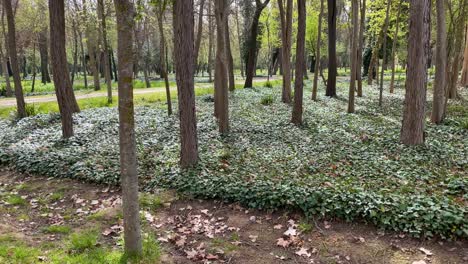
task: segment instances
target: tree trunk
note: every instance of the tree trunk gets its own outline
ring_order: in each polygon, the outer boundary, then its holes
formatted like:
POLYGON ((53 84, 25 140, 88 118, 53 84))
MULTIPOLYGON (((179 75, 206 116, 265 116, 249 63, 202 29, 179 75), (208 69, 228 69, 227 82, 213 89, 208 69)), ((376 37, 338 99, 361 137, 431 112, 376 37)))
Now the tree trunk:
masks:
POLYGON ((383 30, 383 55, 381 72, 379 96, 379 106, 382 106, 383 96, 383 91, 384 73, 386 66, 386 54, 387 34, 389 22, 389 13, 392 0, 388 0, 387 5, 385 20, 385 22, 383 30))
POLYGON ((9 75, 8 71, 8 67, 7 63, 8 61, 8 57, 6 54, 7 52, 4 53, 3 48, 0 41, 0 54, 2 65, 2 71, 5 79, 6 91, 6 95, 7 97, 11 97, 12 96, 12 92, 9 75))
POLYGON ((198 160, 198 147, 195 104, 194 83, 193 77, 194 73, 193 65, 186 61, 193 61, 194 54, 193 45, 194 34, 193 27, 193 0, 185 0, 183 1, 174 1, 173 13, 174 33, 174 50, 176 73, 176 78, 178 90, 178 96, 180 123, 180 140, 181 144, 180 161, 181 168, 191 167, 196 165, 198 160))
POLYGON ((318 31, 317 42, 316 47, 317 47, 315 59, 314 77, 313 81, 312 96, 312 100, 316 101, 317 100, 318 80, 319 75, 320 59, 321 54, 320 53, 321 41, 322 21, 323 14, 324 10, 324 0, 320 0, 320 11, 318 19, 318 31))
POLYGON ((358 98, 363 96, 362 83, 362 73, 363 55, 364 41, 365 35, 364 37, 365 29, 365 24, 366 4, 366 0, 362 0, 362 3, 360 9, 361 18, 360 19, 359 40, 358 54, 357 65, 357 74, 356 72, 357 78, 357 94, 358 98))
POLYGON ((240 69, 242 78, 244 78, 244 67, 242 51, 241 47, 242 45, 240 29, 239 16, 239 5, 238 0, 236 0, 236 9, 235 16, 236 22, 237 38, 239 50, 240 69))
POLYGON ((465 42, 465 44, 463 60, 462 72, 461 79, 460 84, 461 82, 461 86, 466 87, 468 87, 468 24, 466 27, 465 42))
POLYGON ((202 35, 203 31, 203 13, 205 0, 200 0, 199 6, 198 23, 197 36, 195 44, 195 48, 194 65, 194 69, 196 69, 198 60, 200 46, 201 44, 202 35))
POLYGON ((405 100, 404 104, 403 119, 400 138, 402 143, 408 145, 413 145, 424 144, 424 129, 427 76, 427 53, 426 49, 429 38, 428 25, 427 26, 430 9, 430 0, 410 0, 409 36, 408 43, 408 60, 406 86, 405 100))
POLYGON ((226 56, 228 64, 228 68, 229 86, 229 91, 234 91, 235 89, 234 69, 233 58, 231 49, 230 38, 229 23, 229 19, 228 17, 229 11, 226 15, 225 28, 225 32, 226 52, 226 56))
POLYGON ((109 57, 109 51, 107 38, 107 34, 106 19, 104 7, 104 0, 99 0, 97 1, 98 5, 98 17, 100 20, 100 31, 102 34, 102 51, 104 55, 103 61, 104 60, 103 66, 104 75, 107 87, 107 100, 108 104, 112 104, 112 80, 110 74, 111 68, 110 70, 109 57))
POLYGON ((100 90, 100 79, 98 67, 98 61, 96 57, 96 49, 94 31, 93 33, 91 22, 90 24, 87 18, 87 11, 88 7, 86 1, 82 0, 83 4, 83 17, 85 18, 86 36, 86 42, 88 53, 89 59, 89 63, 93 76, 94 90, 100 90))
POLYGON ((55 90, 61 118, 63 139, 73 136, 73 118, 72 113, 77 110, 76 100, 73 93, 68 68, 68 64, 66 60, 65 39, 65 19, 64 0, 49 0, 49 11, 50 25, 53 30, 50 30, 50 46, 52 67, 55 90))
MULTIPOLYGON (((260 0, 256 0, 256 7, 254 15, 252 21, 250 31, 250 35, 247 43, 247 49, 246 72, 245 70, 246 78, 244 88, 249 88, 253 86, 253 78, 255 74, 255 70, 257 53, 257 40, 260 16, 262 11, 266 7, 270 0, 264 0, 263 4, 260 0)), ((288 0, 291 1, 293 0, 288 0)))
POLYGON ((446 26, 444 0, 436 0, 437 24, 437 33, 436 50, 436 54, 435 77, 433 91, 433 105, 431 117, 431 122, 438 124, 442 122, 444 117, 445 91, 446 66, 447 64, 446 57, 447 59, 447 50, 446 37, 447 37, 446 26))
POLYGON ((166 64, 166 55, 165 38, 163 26, 164 13, 166 9, 167 1, 168 0, 164 0, 159 3, 158 10, 158 25, 160 36, 160 61, 161 75, 163 76, 165 83, 166 96, 167 110, 168 115, 172 115, 172 105, 170 92, 170 88, 167 71, 166 64))
POLYGON ((137 159, 136 150, 136 146, 134 116, 133 89, 133 38, 134 18, 135 12, 132 2, 128 0, 114 0, 117 20, 118 56, 118 71, 120 78, 118 85, 119 132, 120 162, 120 167, 122 194, 122 203, 124 223, 124 246, 126 255, 141 255, 142 251, 142 244, 140 222, 138 191, 137 159))
POLYGON ((358 20, 359 13, 358 0, 352 0, 352 37, 350 55, 350 61, 351 65, 350 76, 349 98, 348 105, 348 113, 355 113, 355 89, 358 70, 359 64, 358 66, 359 57, 358 53, 359 37, 359 18, 358 20))
POLYGON ((24 99, 19 67, 18 64, 18 60, 16 50, 16 39, 15 30, 14 17, 11 2, 11 0, 3 0, 3 4, 6 14, 7 18, 8 30, 8 37, 7 35, 8 43, 8 49, 10 59, 10 63, 13 71, 13 75, 15 90, 15 95, 17 103, 17 110, 19 118, 23 118, 27 116, 26 109, 26 105, 24 99))
POLYGON ((291 59, 290 61, 291 53, 292 31, 292 12, 293 4, 292 0, 287 0, 286 7, 286 12, 284 9, 283 0, 278 0, 278 5, 280 13, 281 31, 282 53, 283 84, 282 85, 282 103, 291 103, 291 59))
POLYGON ((396 52, 396 46, 398 41, 399 25, 401 13, 401 7, 403 0, 400 0, 398 7, 398 11, 397 15, 396 26, 395 35, 394 33, 392 48, 392 53, 391 58, 392 62, 391 71, 392 69, 391 76, 390 89, 390 93, 393 93, 394 91, 395 67, 396 68, 395 60, 396 52))
POLYGON ((77 27, 76 22, 74 16, 72 19, 73 43, 73 66, 71 76, 71 83, 72 87, 73 87, 75 76, 77 71, 78 61, 78 38, 77 27))
POLYGON ((209 30, 208 35, 209 33, 208 44, 208 57, 207 70, 210 84, 213 81, 212 76, 213 55, 213 45, 214 39, 213 41, 214 31, 213 19, 212 16, 213 16, 212 11, 212 4, 210 0, 209 0, 208 5, 208 26, 209 30))
POLYGON ((49 57, 47 38, 47 32, 44 30, 38 34, 38 40, 40 57, 41 71, 41 82, 44 84, 49 83, 52 81, 51 80, 48 67, 49 67, 48 57, 49 57))
POLYGON ((225 134, 229 132, 229 119, 228 96, 228 61, 226 57, 226 34, 225 30, 226 28, 225 24, 227 20, 229 7, 227 0, 215 0, 215 13, 216 25, 217 43, 216 56, 215 79, 215 111, 218 121, 219 131, 221 134, 225 134))
POLYGON ((86 58, 84 50, 84 47, 82 37, 82 32, 79 32, 79 37, 81 56, 81 60, 83 75, 84 85, 85 89, 88 89, 87 73, 86 58))
POLYGON ((302 125, 303 103, 303 77, 305 70, 305 41, 306 19, 306 0, 297 0, 298 16, 298 29, 297 33, 296 54, 296 64, 294 94, 294 103, 291 122, 297 126, 302 125))
POLYGON ((326 96, 336 97, 336 84, 337 68, 336 45, 336 29, 337 9, 337 5, 336 0, 327 0, 328 4, 328 29, 329 33, 328 40, 328 53, 329 57, 328 74, 326 96))

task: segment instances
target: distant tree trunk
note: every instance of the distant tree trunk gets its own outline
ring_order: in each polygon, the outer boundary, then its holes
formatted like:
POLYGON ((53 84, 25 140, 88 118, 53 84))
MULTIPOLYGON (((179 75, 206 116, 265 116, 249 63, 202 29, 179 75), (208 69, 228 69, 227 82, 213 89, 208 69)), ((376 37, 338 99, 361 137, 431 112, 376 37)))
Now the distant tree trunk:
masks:
POLYGON ((214 39, 213 41, 214 31, 213 19, 212 16, 213 16, 212 11, 212 4, 210 0, 208 3, 208 32, 209 35, 208 40, 208 59, 207 68, 209 80, 210 84, 213 81, 212 76, 213 54, 213 45, 214 39))
POLYGON ((65 46, 65 19, 64 0, 49 0, 49 9, 50 25, 53 30, 50 30, 50 46, 53 75, 55 90, 61 118, 63 139, 73 136, 73 120, 72 113, 79 111, 73 92, 69 74, 65 46))
POLYGON ((355 113, 355 89, 358 70, 359 64, 358 66, 359 57, 358 53, 359 39, 359 18, 358 20, 359 12, 358 0, 352 0, 352 35, 350 55, 350 62, 351 62, 349 95, 348 108, 348 113, 355 113))
POLYGON ((229 119, 228 96, 228 62, 226 56, 226 34, 225 30, 226 28, 225 24, 228 17, 228 12, 229 8, 227 0, 215 0, 215 13, 216 25, 217 43, 216 56, 215 79, 215 114, 218 120, 219 131, 221 134, 225 134, 229 132, 229 119))
POLYGON ((112 68, 114 73, 113 75, 115 83, 116 81, 117 83, 118 79, 117 69, 114 56, 114 52, 111 48, 110 53, 111 54, 112 68))
POLYGON ((102 51, 104 55, 103 61, 104 60, 103 66, 104 75, 107 87, 107 100, 108 104, 112 104, 112 85, 111 72, 109 60, 109 50, 107 38, 107 34, 106 19, 104 7, 104 0, 99 0, 97 1, 98 5, 98 16, 100 20, 100 31, 102 34, 102 51))
POLYGON ((180 161, 181 168, 188 168, 196 165, 198 160, 198 145, 196 121, 195 99, 194 88, 194 68, 186 61, 193 61, 194 54, 193 45, 194 34, 193 25, 193 0, 186 0, 182 1, 174 1, 173 13, 174 35, 174 50, 176 73, 176 78, 178 90, 178 96, 180 123, 180 140, 181 144, 180 161))
POLYGON ((86 58, 84 50, 84 48, 82 36, 82 32, 79 32, 79 37, 81 56, 81 60, 83 75, 84 85, 85 89, 88 89, 87 73, 86 58))
POLYGON ((118 68, 120 79, 118 83, 118 91, 119 127, 120 167, 122 194, 122 201, 124 224, 124 247, 126 255, 141 255, 142 247, 138 192, 138 185, 137 162, 134 116, 133 89, 133 33, 135 12, 132 2, 128 0, 114 0, 117 20, 118 56, 119 63, 118 68))
POLYGON ((165 83, 166 95, 167 111, 168 115, 172 115, 172 105, 170 92, 170 88, 167 71, 166 64, 166 55, 165 38, 163 26, 164 13, 166 9, 167 4, 167 0, 163 0, 159 3, 157 15, 158 13, 158 25, 160 36, 160 61, 161 75, 163 76, 165 83))
POLYGON ((392 51, 391 59, 392 61, 392 69, 390 87, 390 93, 393 93, 394 91, 395 67, 396 68, 395 58, 396 54, 396 46, 398 41, 399 25, 401 13, 401 7, 403 0, 400 0, 398 7, 398 10, 396 24, 396 28, 395 33, 393 38, 392 51))
POLYGON ((36 66, 37 68, 36 61, 36 44, 37 43, 33 42, 32 63, 32 80, 31 89, 31 93, 34 93, 35 84, 36 74, 36 66))
POLYGON ((381 72, 379 96, 379 106, 382 106, 383 100, 383 91, 384 73, 386 66, 386 54, 387 34, 389 22, 389 13, 392 0, 388 0, 387 5, 385 20, 383 31, 383 55, 381 72))
POLYGON ((447 59, 447 47, 446 40, 447 36, 445 14, 444 0, 436 0, 437 24, 437 33, 436 50, 436 54, 435 77, 433 91, 433 105, 431 117, 431 122, 436 124, 440 124, 443 120, 444 116, 445 92, 445 84, 447 59))
POLYGON ((302 125, 303 103, 303 77, 305 70, 305 42, 306 20, 306 0, 297 0, 298 18, 298 29, 297 33, 296 56, 296 64, 294 94, 294 103, 291 122, 297 126, 302 125))
POLYGON ((72 87, 73 87, 75 76, 77 71, 78 63, 78 38, 77 27, 76 22, 74 16, 72 19, 72 23, 73 41, 73 66, 71 76, 71 83, 72 87))
POLYGON ((197 36, 195 44, 195 48, 194 65, 194 69, 196 69, 198 60, 200 46, 201 44, 202 35, 203 31, 203 13, 205 0, 200 0, 199 6, 198 23, 197 36))
POLYGON ((292 26, 292 16, 293 0, 286 0, 286 8, 284 5, 282 0, 278 0, 278 5, 280 13, 281 31, 282 53, 282 66, 283 72, 282 95, 282 103, 291 103, 291 58, 292 26))
POLYGON ((358 98, 363 96, 362 81, 362 77, 363 55, 364 41, 365 35, 364 37, 365 29, 365 24, 366 4, 366 0, 362 0, 362 3, 360 8, 360 12, 361 16, 360 19, 359 40, 358 54, 357 65, 357 94, 358 98))
POLYGON ((253 78, 255 74, 255 70, 257 53, 257 40, 259 24, 260 15, 263 10, 268 4, 270 0, 265 0, 262 4, 261 0, 255 0, 256 4, 255 12, 254 13, 251 24, 249 40, 248 38, 247 43, 247 48, 246 73, 245 71, 246 76, 246 80, 243 88, 248 88, 253 86, 253 78))
POLYGON ((328 4, 328 29, 329 33, 328 40, 328 53, 329 57, 328 74, 326 96, 336 97, 336 82, 337 68, 336 45, 336 29, 337 9, 337 5, 336 0, 327 0, 328 4))
POLYGON ((241 35, 240 31, 239 14, 239 5, 238 0, 236 0, 236 8, 235 17, 236 21, 237 39, 239 48, 239 52, 240 68, 242 78, 244 78, 244 67, 242 51, 241 46, 241 35))
POLYGON ((16 40, 14 18, 11 2, 11 0, 3 0, 3 4, 6 14, 7 18, 8 30, 8 49, 10 59, 10 63, 13 71, 13 75, 15 90, 15 95, 17 103, 17 110, 19 118, 23 118, 27 116, 26 109, 26 105, 24 99, 23 92, 20 75, 20 72, 18 64, 18 60, 16 50, 16 40))
POLYGON ((226 15, 225 26, 225 32, 226 52, 226 56, 228 64, 228 71, 229 87, 229 91, 234 91, 235 89, 234 68, 233 58, 231 48, 230 40, 229 21, 229 17, 228 19, 229 11, 226 15))
POLYGON ((405 100, 404 104, 403 119, 400 138, 402 143, 408 145, 413 145, 424 144, 424 128, 427 76, 427 57, 428 53, 426 50, 429 39, 428 25, 429 19, 428 18, 430 10, 430 0, 410 0, 409 36, 408 43, 408 60, 406 86, 405 100))
POLYGON ((462 71, 461 80, 461 86, 468 87, 468 25, 466 26, 465 43, 464 54, 462 71))
POLYGON ((378 83, 378 70, 379 54, 380 46, 382 45, 383 37, 383 32, 382 30, 379 34, 375 44, 372 50, 371 60, 370 61, 368 71, 368 85, 372 85, 374 77, 374 72, 376 73, 375 76, 378 83))
POLYGON ((324 0, 320 0, 320 11, 318 19, 318 27, 317 42, 316 46, 317 48, 315 58, 315 62, 314 75, 312 93, 312 100, 316 101, 317 99, 318 82, 320 62, 321 53, 320 55, 321 43, 321 39, 322 23, 322 19, 324 11, 324 0))
MULTIPOLYGON (((7 97, 11 97, 12 96, 12 92, 9 75, 8 70, 7 61, 8 63, 8 57, 5 52, 4 54, 3 48, 1 42, 0 43, 0 53, 2 65, 2 71, 5 79, 6 91, 6 95, 7 97)), ((3 14, 3 9, 2 12, 3 14)))
POLYGON ((83 16, 85 19, 84 23, 85 23, 86 30, 85 35, 86 33, 86 42, 88 53, 89 59, 89 63, 93 77, 94 86, 94 90, 100 90, 100 82, 99 69, 97 60, 96 55, 96 49, 94 32, 93 32, 91 23, 88 21, 87 16, 87 11, 88 7, 86 1, 87 0, 82 0, 83 4, 83 16))
POLYGON ((52 81, 51 80, 48 67, 49 63, 48 62, 49 56, 47 38, 47 31, 43 31, 38 34, 38 40, 40 56, 41 70, 41 82, 44 84, 49 83, 52 81))

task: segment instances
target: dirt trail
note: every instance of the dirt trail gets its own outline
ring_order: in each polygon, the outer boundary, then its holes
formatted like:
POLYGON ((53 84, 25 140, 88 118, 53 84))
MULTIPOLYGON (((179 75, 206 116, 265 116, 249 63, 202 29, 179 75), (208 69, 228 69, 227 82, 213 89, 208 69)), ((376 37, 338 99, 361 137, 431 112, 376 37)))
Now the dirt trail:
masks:
MULTIPOLYGON (((338 221, 306 221, 301 214, 292 212, 269 212, 246 209, 236 204, 181 198, 172 191, 160 191, 153 195, 144 195, 141 201, 144 232, 155 234, 163 249, 162 263, 237 263, 241 264, 282 263, 374 263, 378 264, 393 263, 443 264, 468 263, 468 241, 459 241, 453 242, 433 240, 429 241, 409 238, 402 234, 386 233, 361 223, 345 223, 338 221)), ((0 175, 0 235, 12 235, 37 248, 46 243, 61 244, 68 234, 52 234, 43 232, 44 227, 52 225, 70 226, 73 231, 94 227, 101 228, 100 244, 116 248, 116 239, 121 232, 120 192, 117 188, 99 185, 88 184, 66 179, 55 179, 24 175, 8 170, 1 170, 0 175), (25 201, 15 205, 9 204, 15 195, 25 201)))

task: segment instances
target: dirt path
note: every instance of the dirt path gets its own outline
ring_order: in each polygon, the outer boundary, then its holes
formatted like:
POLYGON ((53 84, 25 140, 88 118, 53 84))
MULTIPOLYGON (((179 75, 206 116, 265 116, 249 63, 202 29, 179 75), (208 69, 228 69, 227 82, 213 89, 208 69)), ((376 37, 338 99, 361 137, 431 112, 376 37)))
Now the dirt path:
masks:
MULTIPOLYGON (((141 205, 144 232, 156 235, 163 251, 160 263, 237 263, 241 264, 284 263, 376 263, 380 264, 391 263, 431 263, 435 264, 468 263, 468 241, 451 242, 431 240, 427 241, 408 238, 404 234, 386 233, 360 223, 344 223, 337 221, 306 221, 301 214, 290 212, 269 212, 250 210, 235 204, 228 204, 217 201, 207 201, 182 198, 170 191, 161 191, 156 194, 142 196, 141 205)), ((44 245, 58 247, 66 242, 69 233, 90 228, 98 228, 100 233, 99 240, 100 247, 106 246, 118 248, 118 238, 122 230, 122 221, 120 211, 120 191, 112 187, 82 183, 66 179, 56 179, 27 176, 3 169, 0 173, 0 237, 12 236, 35 248, 43 249, 44 245), (59 226, 71 228, 69 232, 44 232, 51 226, 59 226)), ((47 263, 47 253, 45 249, 38 263, 47 263)))

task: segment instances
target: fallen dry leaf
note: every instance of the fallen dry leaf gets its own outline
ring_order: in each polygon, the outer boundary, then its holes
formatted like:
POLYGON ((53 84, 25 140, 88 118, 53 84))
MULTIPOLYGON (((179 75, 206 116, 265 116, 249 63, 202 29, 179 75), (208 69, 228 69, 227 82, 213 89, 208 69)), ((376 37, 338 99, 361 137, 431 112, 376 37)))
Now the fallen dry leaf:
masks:
POLYGON ((289 246, 291 242, 282 238, 278 238, 280 239, 277 239, 277 246, 280 246, 285 248, 289 246))
POLYGON ((249 235, 250 240, 255 243, 258 237, 257 235, 249 235))
POLYGON ((295 252, 296 255, 310 257, 311 255, 308 251, 308 249, 303 247, 301 247, 300 250, 295 252))
POLYGON ((423 260, 418 260, 420 261, 415 261, 411 263, 413 264, 428 264, 423 260))
POLYGON ((297 230, 293 227, 291 226, 287 228, 289 229, 285 231, 284 234, 284 235, 289 236, 296 236, 297 234, 297 230))
POLYGON ((431 251, 422 247, 418 249, 420 250, 420 251, 424 253, 424 254, 428 256, 432 256, 433 254, 431 251))
POLYGON ((280 224, 278 224, 273 227, 273 228, 277 230, 280 229, 282 229, 284 227, 280 224))

